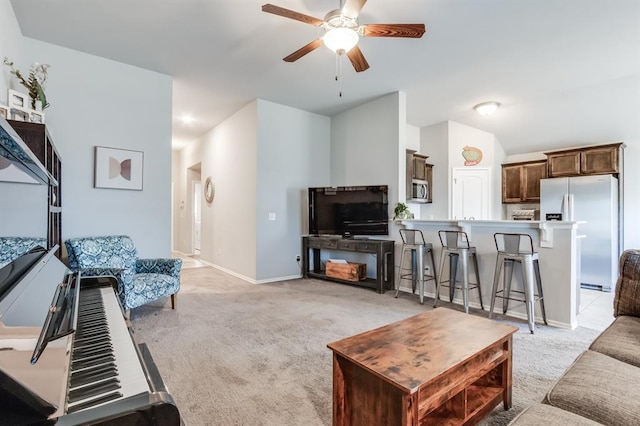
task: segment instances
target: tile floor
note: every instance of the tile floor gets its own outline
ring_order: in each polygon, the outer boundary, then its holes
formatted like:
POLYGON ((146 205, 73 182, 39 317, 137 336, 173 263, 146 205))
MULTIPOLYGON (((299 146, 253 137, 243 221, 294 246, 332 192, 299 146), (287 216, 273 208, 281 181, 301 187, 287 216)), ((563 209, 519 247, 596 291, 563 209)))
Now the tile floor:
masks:
POLYGON ((186 255, 182 253, 178 252, 172 252, 172 258, 179 258, 183 260, 182 268, 184 269, 189 268, 193 268, 202 267, 207 265, 200 261, 198 255, 186 255))
POLYGON ((580 289, 580 304, 579 313, 577 317, 578 325, 583 327, 601 331, 608 327, 614 319, 613 314, 613 306, 614 292, 603 292, 598 290, 584 289, 580 289))

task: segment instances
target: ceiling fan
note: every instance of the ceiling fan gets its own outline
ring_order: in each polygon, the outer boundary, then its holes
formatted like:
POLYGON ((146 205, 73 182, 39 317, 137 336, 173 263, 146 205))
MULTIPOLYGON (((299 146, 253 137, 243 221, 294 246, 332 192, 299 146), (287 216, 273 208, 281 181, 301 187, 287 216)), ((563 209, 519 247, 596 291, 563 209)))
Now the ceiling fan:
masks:
POLYGON ((367 70, 369 66, 362 52, 357 45, 360 36, 367 37, 388 37, 421 38, 425 31, 425 24, 366 24, 360 25, 357 19, 367 0, 340 0, 341 8, 328 13, 323 20, 270 4, 262 5, 262 11, 292 19, 316 26, 325 28, 325 35, 313 41, 282 59, 287 62, 294 62, 323 44, 340 56, 346 54, 357 73, 367 70))

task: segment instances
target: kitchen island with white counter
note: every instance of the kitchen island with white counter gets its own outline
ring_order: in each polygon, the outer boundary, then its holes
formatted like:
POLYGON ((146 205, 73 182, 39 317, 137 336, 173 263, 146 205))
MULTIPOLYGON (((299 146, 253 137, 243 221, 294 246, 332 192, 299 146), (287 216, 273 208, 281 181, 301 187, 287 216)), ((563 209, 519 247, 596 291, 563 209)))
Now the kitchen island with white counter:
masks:
MULTIPOLYGON (((437 273, 441 275, 439 257, 442 249, 438 235, 438 230, 460 230, 467 233, 471 244, 476 247, 479 265, 480 277, 484 306, 487 311, 490 303, 497 253, 493 237, 495 233, 520 233, 529 235, 533 238, 534 250, 538 252, 546 312, 549 325, 572 329, 577 327, 577 315, 579 303, 580 239, 578 232, 579 223, 563 221, 449 220, 403 220, 395 222, 398 226, 422 230, 425 240, 432 243, 435 251, 437 273)), ((511 301, 507 315, 526 319, 526 312, 524 304, 511 301)), ((514 269, 512 289, 522 290, 522 279, 518 265, 514 269)), ((477 294, 471 293, 469 302, 471 306, 481 308, 477 294)), ((435 287, 431 285, 425 289, 426 296, 435 296, 435 287)), ((457 291, 454 302, 461 303, 461 292, 457 291)), ((540 309, 536 306, 537 321, 543 321, 539 317, 540 309)), ((449 275, 445 266, 445 278, 449 275)))

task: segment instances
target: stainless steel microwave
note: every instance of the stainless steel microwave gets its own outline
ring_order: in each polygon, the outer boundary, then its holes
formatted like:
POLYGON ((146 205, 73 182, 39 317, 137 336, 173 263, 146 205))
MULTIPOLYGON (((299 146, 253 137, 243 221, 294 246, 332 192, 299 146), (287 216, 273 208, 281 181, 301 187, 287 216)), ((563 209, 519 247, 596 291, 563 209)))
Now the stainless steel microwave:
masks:
POLYGON ((412 184, 412 199, 416 200, 425 201, 429 201, 429 191, 428 182, 424 181, 419 182, 415 181, 412 184))

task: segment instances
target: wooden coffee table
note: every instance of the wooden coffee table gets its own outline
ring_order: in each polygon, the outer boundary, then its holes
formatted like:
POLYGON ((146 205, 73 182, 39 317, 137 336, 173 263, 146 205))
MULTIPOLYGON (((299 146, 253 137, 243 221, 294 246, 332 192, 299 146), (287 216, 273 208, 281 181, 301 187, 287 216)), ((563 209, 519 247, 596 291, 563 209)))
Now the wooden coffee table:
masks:
POLYGON ((333 425, 466 425, 475 424, 502 401, 505 409, 511 408, 512 362, 512 335, 519 328, 444 308, 437 308, 419 315, 328 344, 333 353, 333 425))

